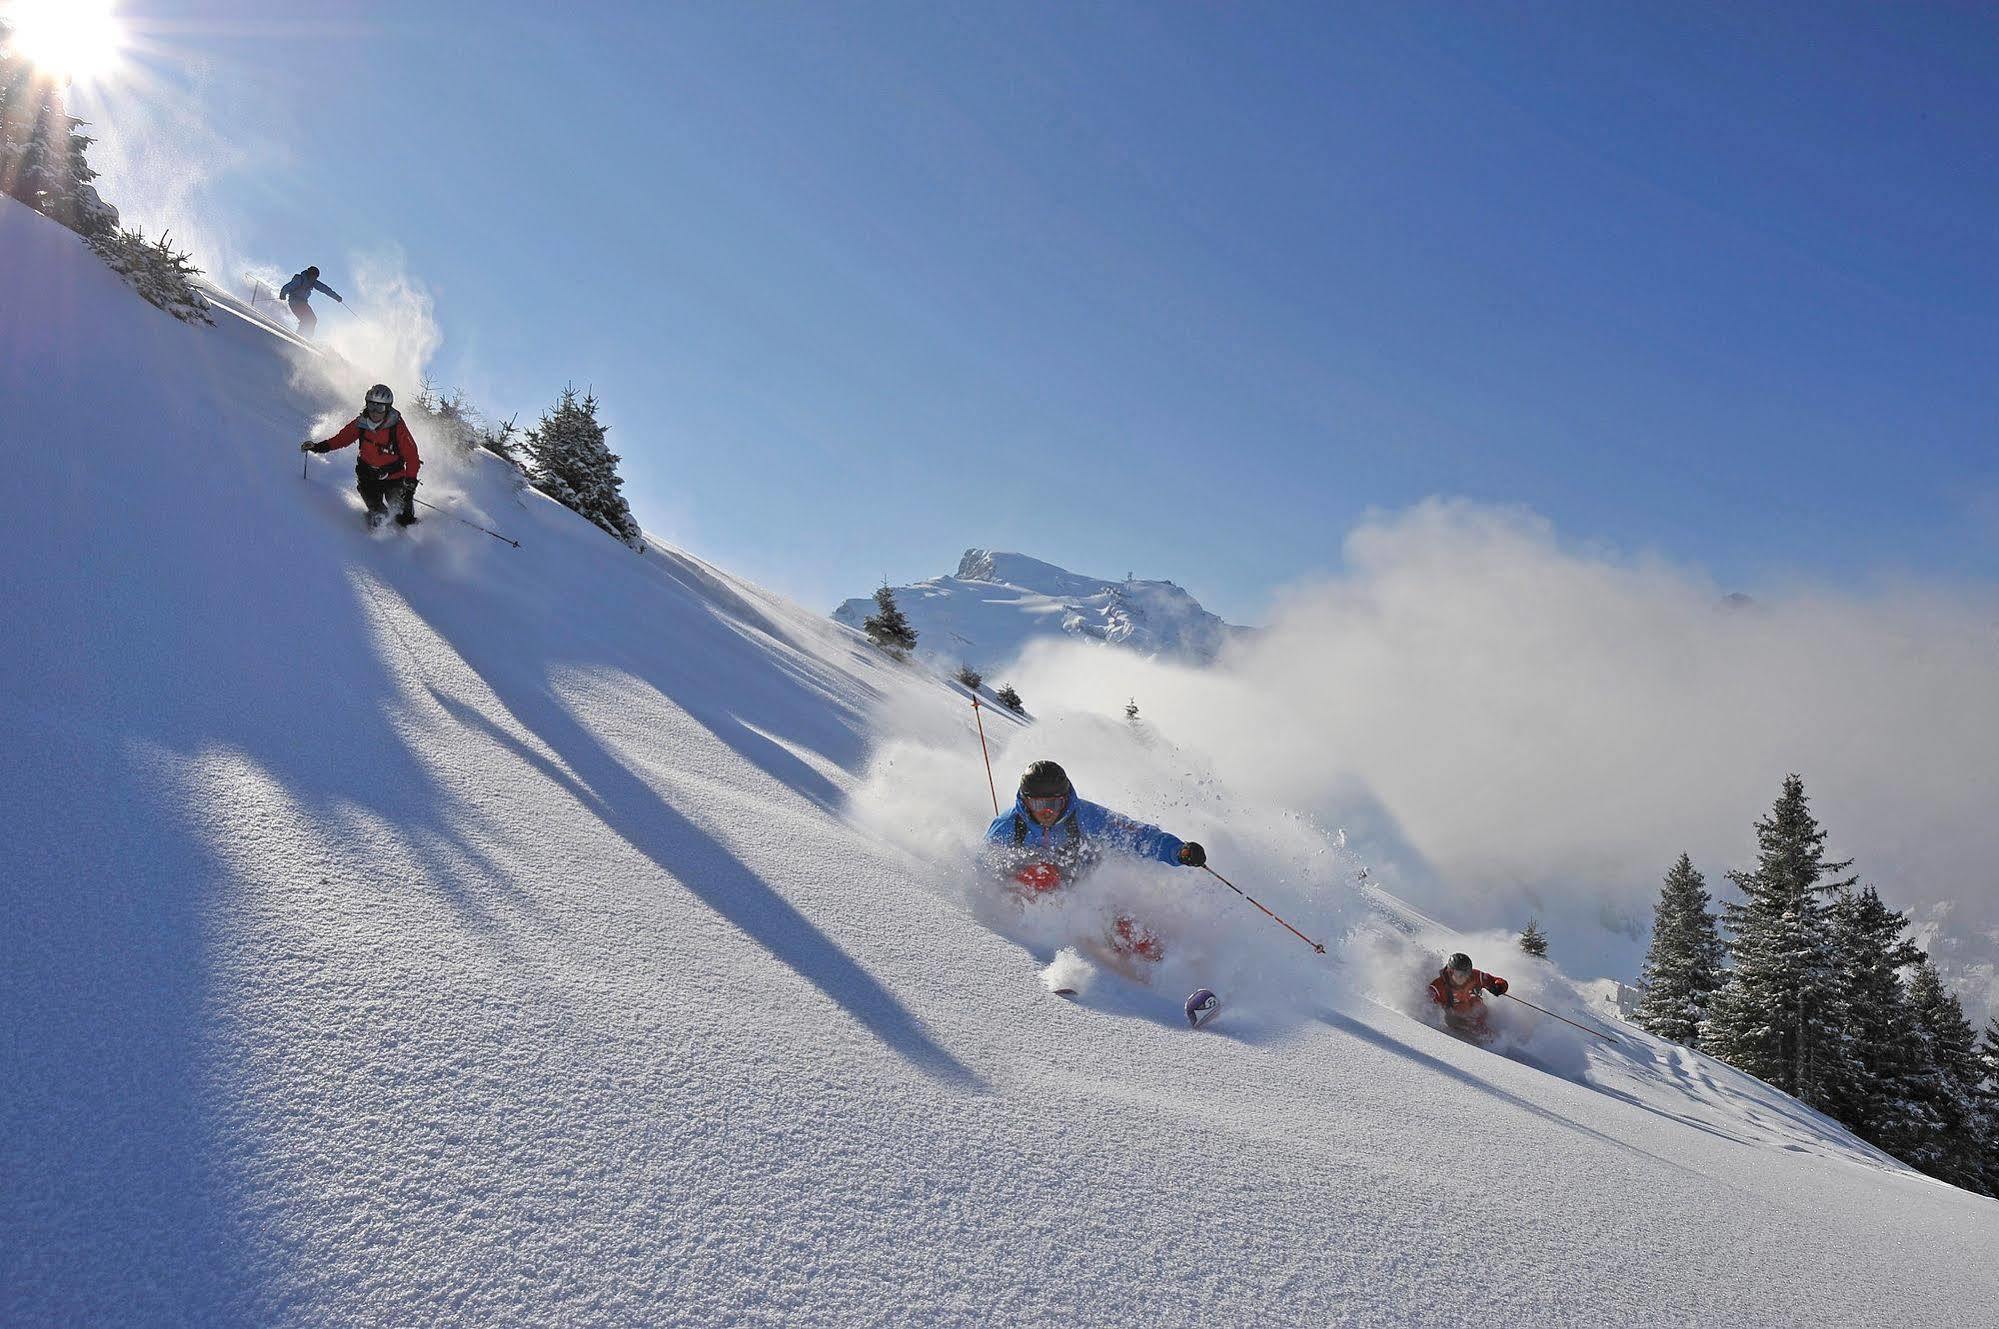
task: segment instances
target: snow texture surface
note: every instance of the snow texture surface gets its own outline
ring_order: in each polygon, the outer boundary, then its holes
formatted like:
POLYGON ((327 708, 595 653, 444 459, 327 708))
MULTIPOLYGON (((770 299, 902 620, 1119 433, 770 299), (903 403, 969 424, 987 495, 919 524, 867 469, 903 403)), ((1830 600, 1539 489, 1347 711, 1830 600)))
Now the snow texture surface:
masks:
MULTIPOLYGON (((1353 886, 1335 845, 1281 876, 1219 791, 1196 785, 1178 808, 1132 807, 1210 836, 1219 863, 1256 868, 1263 899, 1337 943, 1322 961, 1200 873, 1160 867, 1105 880, 1187 923, 1170 963, 1224 993, 1222 1020, 1191 1034, 1178 1007, 1190 984, 1142 989, 1102 974, 1073 1003, 1048 995, 1037 972, 1062 953, 1061 911, 1031 916, 976 897, 948 864, 989 813, 963 694, 886 660, 849 631, 659 543, 639 557, 480 456, 429 455, 421 496, 521 541, 518 551, 435 512, 410 532, 364 532, 346 457, 300 459, 294 444, 354 407, 304 349, 241 317, 190 328, 138 300, 66 231, 0 200, 0 427, 6 439, 0 774, 10 828, 0 865, 0 1324, 13 1325, 1955 1325, 1988 1321, 1999 1257, 1999 1206, 1919 1177, 1757 1082, 1626 1029, 1608 1043, 1506 1010, 1500 1051, 1470 1047, 1421 1022, 1407 998, 1442 935, 1423 917, 1353 886)), ((1586 1015, 1556 971, 1494 962, 1533 1001, 1586 1015)), ((1014 754, 1061 734, 998 721, 1014 754)), ((1162 746, 1134 749, 1131 771, 1180 772, 1162 746)), ((1102 770, 1102 798, 1144 798, 1128 772, 1102 770)), ((1027 589, 957 578, 1003 600, 1027 589)))

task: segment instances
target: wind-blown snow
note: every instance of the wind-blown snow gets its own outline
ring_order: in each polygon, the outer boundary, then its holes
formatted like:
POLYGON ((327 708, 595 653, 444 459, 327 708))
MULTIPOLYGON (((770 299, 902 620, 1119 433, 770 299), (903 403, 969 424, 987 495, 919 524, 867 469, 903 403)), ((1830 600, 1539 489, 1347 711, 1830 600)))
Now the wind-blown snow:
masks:
MULTIPOLYGON (((1999 1207, 1913 1174, 1755 1081, 1626 1030, 1622 1047, 1517 1025, 1510 1059, 1461 1044, 1394 1009, 1441 939, 1425 922, 1353 886, 1354 861, 1306 822, 1248 810, 1159 736, 1087 719, 995 723, 1006 765, 1050 749, 1102 798, 1209 838, 1225 871, 1306 928, 1340 932, 1323 962, 1200 873, 1160 867, 1105 878, 1180 927, 1181 974, 1219 972, 1230 1007, 1210 1033, 1178 1027, 1179 992, 1101 980, 1075 1005, 1047 996, 1036 977, 1060 941, 973 891, 956 854, 991 813, 963 696, 877 655, 850 632, 657 542, 641 558, 510 479, 496 459, 433 455, 422 494, 522 541, 518 551, 434 513, 411 533, 364 533, 345 458, 301 460, 293 445, 340 397, 319 395, 287 342, 236 318, 193 330, 138 302, 59 228, 0 201, 0 391, 6 440, 0 776, 10 831, 0 866, 0 1323, 28 1325, 621 1324, 1967 1324, 1987 1316, 1999 1207)), ((1492 961, 1544 1005, 1581 1012, 1558 973, 1492 961)))
MULTIPOLYGON (((917 657, 948 671, 966 663, 988 674, 1005 669, 1032 642, 1054 640, 1113 645, 1136 653, 1196 664, 1212 663, 1228 643, 1252 631, 1227 624, 1173 582, 1128 578, 1119 582, 1084 576, 1018 553, 967 549, 955 574, 893 589, 897 603, 918 633, 917 657)), ((871 595, 847 600, 833 611, 834 619, 858 630, 877 609, 871 595)))

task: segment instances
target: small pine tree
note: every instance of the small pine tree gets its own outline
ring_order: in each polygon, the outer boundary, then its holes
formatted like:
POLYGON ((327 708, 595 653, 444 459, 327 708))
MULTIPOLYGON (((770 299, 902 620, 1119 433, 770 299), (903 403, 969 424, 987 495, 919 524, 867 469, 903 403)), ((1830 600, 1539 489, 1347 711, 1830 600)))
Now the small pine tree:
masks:
POLYGON ((995 695, 998 701, 1009 710, 1017 714, 1023 713, 1023 701, 1017 692, 1010 683, 1001 685, 995 695))
POLYGON ((120 217, 90 183, 97 176, 87 163, 87 149, 94 140, 81 132, 84 122, 65 113, 59 85, 11 47, 12 28, 0 19, 0 191, 19 200, 88 239, 116 234, 120 217))
POLYGON ((1843 892, 1833 906, 1835 947, 1846 995, 1848 1035, 1854 1052, 1850 1073, 1836 1089, 1827 1109, 1865 1139, 1904 1157, 1933 1131, 1915 1085, 1925 1054, 1899 971, 1924 960, 1923 953, 1906 939, 1907 916, 1887 908, 1871 886, 1857 892, 1843 892))
POLYGON ((1127 721, 1135 723, 1138 719, 1140 712, 1134 698, 1129 699, 1124 709, 1124 715, 1127 721))
POLYGON ((497 423, 487 422, 478 432, 477 445, 518 466, 520 460, 517 453, 519 431, 516 417, 510 417, 505 421, 497 423))
POLYGON ((1546 958, 1548 951, 1548 941, 1545 933, 1539 928, 1538 919, 1531 919, 1519 937, 1519 947, 1525 954, 1538 958, 1546 958))
POLYGON ((183 322, 213 324, 209 302, 192 281, 201 271, 192 265, 189 253, 174 249, 166 232, 150 243, 139 229, 126 230, 115 228, 85 236, 85 244, 144 299, 183 322))
POLYGON ((1979 1098, 1985 1144, 1983 1167, 1985 1187, 1988 1194, 1999 1195, 1999 1015, 1989 1019, 1978 1049, 1978 1061, 1982 1076, 1979 1098))
POLYGON ((891 589, 884 583, 873 595, 878 610, 864 621, 864 631, 874 644, 899 659, 904 659, 915 647, 918 635, 896 603, 891 589))
POLYGON ((1644 991, 1635 1013, 1636 1022, 1653 1035, 1686 1045, 1695 1043, 1714 995, 1721 983, 1725 953, 1703 878, 1684 852, 1668 872, 1655 913, 1653 934, 1640 981, 1644 991))
POLYGON ((1926 960, 1917 966, 1909 986, 1909 1006, 1928 1052, 1928 1060, 1919 1077, 1918 1099, 1934 1113, 1935 1127, 1931 1135, 1903 1157, 1923 1171, 1968 1189, 1984 1190, 1989 1143, 1977 1095, 1984 1072, 1978 1057, 1976 1034, 1965 1017, 1959 999, 1944 986, 1934 967, 1926 960))
POLYGON ((968 664, 961 664, 953 678, 969 690, 976 692, 983 683, 983 675, 968 664))
POLYGON ((1702 1048, 1818 1109, 1829 1109, 1851 1069, 1852 1051, 1847 1036, 1845 990, 1834 953, 1829 894, 1850 888, 1853 880, 1831 880, 1852 864, 1825 861, 1825 833, 1810 812, 1801 777, 1789 775, 1770 815, 1758 821, 1759 859, 1756 870, 1729 873, 1745 900, 1725 905, 1724 914, 1737 962, 1713 1000, 1709 1020, 1702 1033, 1702 1048))
POLYGON ((597 400, 591 392, 579 399, 572 386, 566 386, 556 406, 526 433, 526 445, 533 462, 533 480, 540 489, 639 552, 644 552, 643 536, 621 492, 622 482, 616 469, 620 458, 609 450, 605 441, 606 427, 596 419, 597 400))

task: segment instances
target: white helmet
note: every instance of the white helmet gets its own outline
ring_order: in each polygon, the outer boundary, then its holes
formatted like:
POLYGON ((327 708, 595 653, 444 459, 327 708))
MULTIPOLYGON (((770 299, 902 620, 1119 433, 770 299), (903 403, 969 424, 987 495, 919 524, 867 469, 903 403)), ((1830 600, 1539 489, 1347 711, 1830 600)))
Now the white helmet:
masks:
POLYGON ((391 389, 383 384, 376 384, 367 391, 365 400, 368 405, 380 404, 384 406, 393 406, 393 394, 391 389))

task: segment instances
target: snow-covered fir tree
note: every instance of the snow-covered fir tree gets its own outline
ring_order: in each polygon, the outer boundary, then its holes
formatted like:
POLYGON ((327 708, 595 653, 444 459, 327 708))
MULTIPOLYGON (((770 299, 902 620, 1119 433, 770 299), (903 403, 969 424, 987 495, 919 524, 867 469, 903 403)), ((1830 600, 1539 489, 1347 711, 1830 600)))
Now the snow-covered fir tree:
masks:
POLYGON ((616 469, 620 458, 609 450, 605 440, 606 428, 596 417, 597 401, 592 392, 578 398, 573 386, 565 387, 557 404, 526 432, 526 446, 533 463, 532 476, 537 487, 636 550, 643 551, 643 536, 622 494, 622 481, 616 469))
POLYGON ((1703 877, 1684 852, 1667 874, 1655 912, 1652 938, 1642 973, 1644 991, 1635 1014, 1636 1022, 1653 1035, 1690 1046, 1697 1040, 1714 995, 1721 984, 1725 952, 1703 877))
POLYGON ((1924 960, 1923 952, 1906 939, 1907 916, 1887 908, 1871 886, 1856 892, 1843 892, 1833 906, 1835 949, 1846 993, 1847 1029, 1853 1053, 1850 1073, 1833 1094, 1828 1110, 1862 1137, 1904 1158, 1934 1131, 1933 1119, 1920 1100, 1918 1083, 1927 1055, 1899 972, 1924 960))
POLYGON ((166 233, 148 242, 142 229, 115 228, 86 236, 85 243, 115 272, 119 274, 142 298, 184 322, 212 324, 209 302, 192 280, 201 272, 192 263, 189 253, 175 249, 166 233))
POLYGON ((97 176, 87 163, 87 149, 94 140, 82 132, 83 121, 67 114, 57 82, 38 71, 28 59, 12 51, 10 26, 0 18, 0 191, 25 203, 88 239, 117 232, 119 212, 103 200, 90 182, 97 176))
POLYGON ((1819 1109, 1829 1108, 1853 1065, 1847 1033, 1845 991, 1833 943, 1831 897, 1854 883, 1837 878, 1851 862, 1828 862, 1823 854, 1826 835, 1810 812, 1801 777, 1788 775, 1769 816, 1756 822, 1760 856, 1756 869, 1728 874, 1745 898, 1725 905, 1724 916, 1736 962, 1713 999, 1701 1048, 1819 1109))
POLYGON ((983 683, 983 675, 968 664, 961 664, 954 676, 957 681, 968 689, 976 692, 983 683))
POLYGON ((997 700, 1008 709, 1017 714, 1023 713, 1023 702, 1017 690, 1009 683, 1001 686, 995 694, 997 700))
POLYGON ((1999 1197, 1999 1015, 1989 1019, 1978 1048, 1979 1067, 1982 1074, 1979 1098, 1985 1144, 1984 1171, 1985 1190, 1989 1193, 1999 1197))
POLYGON ((1135 723, 1139 719, 1140 711, 1134 698, 1128 700, 1124 710, 1124 715, 1127 721, 1135 723))
POLYGON ((897 605, 892 591, 885 582, 873 595, 877 610, 864 621, 864 630, 874 644, 899 658, 904 658, 916 645, 918 634, 897 605))
POLYGON ((1526 954, 1539 958, 1546 958, 1548 951, 1548 943, 1546 935, 1539 926, 1538 919, 1530 919, 1518 940, 1519 948, 1526 954))
POLYGON ((1909 985, 1909 1006, 1928 1052, 1928 1063, 1919 1079, 1919 1097, 1936 1117, 1932 1135, 1903 1157, 1927 1173, 1968 1189, 1986 1190, 1988 1138, 1977 1092, 1984 1073, 1978 1057, 1976 1034, 1965 1017, 1958 997, 1944 986, 1933 965, 1926 960, 1917 966, 1909 985))

